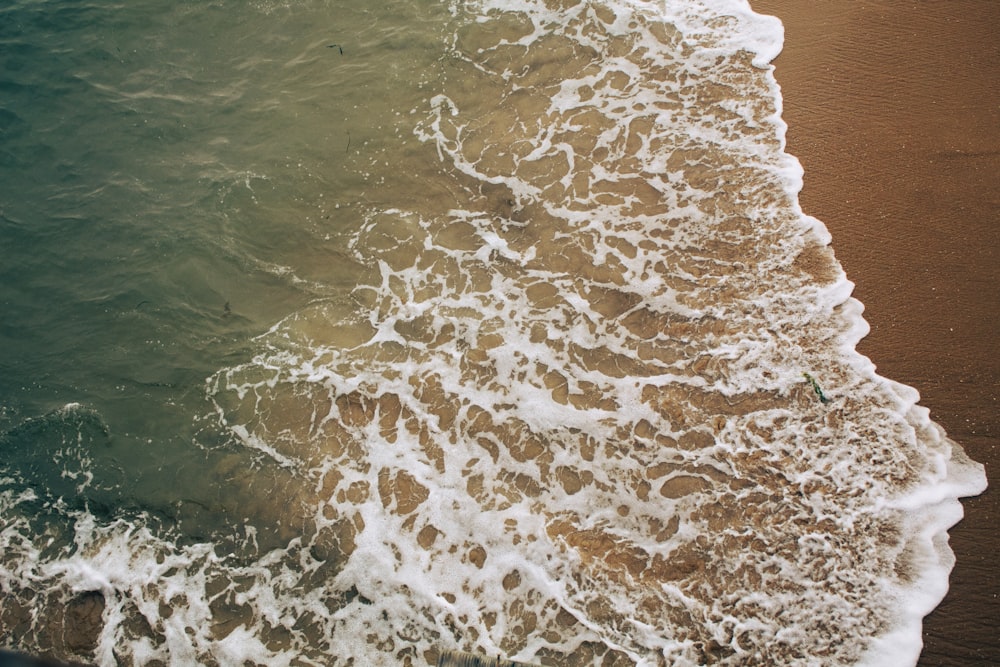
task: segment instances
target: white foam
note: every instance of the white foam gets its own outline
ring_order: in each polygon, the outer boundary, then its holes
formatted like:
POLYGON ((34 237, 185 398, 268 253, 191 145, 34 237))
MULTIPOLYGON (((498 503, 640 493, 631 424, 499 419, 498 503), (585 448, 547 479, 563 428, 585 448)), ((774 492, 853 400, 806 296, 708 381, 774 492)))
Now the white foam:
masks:
MULTIPOLYGON (((100 590, 108 604, 96 658, 112 665, 118 650, 140 661, 290 664, 297 661, 379 664, 421 660, 439 648, 473 649, 529 661, 597 664, 613 651, 635 664, 885 664, 889 656, 915 656, 921 616, 942 598, 952 562, 943 531, 961 516, 957 497, 982 490, 982 468, 961 460, 909 389, 883 379, 853 348, 868 330, 846 275, 820 250, 830 233, 799 209, 802 167, 785 152, 780 96, 767 63, 781 50, 781 23, 753 14, 744 0, 649 3, 630 0, 557 9, 533 0, 454 6, 456 36, 423 103, 399 91, 422 147, 374 157, 362 168, 375 188, 348 251, 367 272, 352 295, 314 301, 261 336, 254 359, 221 371, 205 384, 217 418, 249 461, 274 460, 287 484, 247 490, 268 499, 252 506, 287 535, 284 546, 261 554, 255 529, 227 556, 205 541, 189 544, 145 527, 142 517, 103 524, 87 512, 64 513, 77 527, 72 548, 40 561, 26 521, 12 521, 0 536, 16 564, 11 579, 37 582, 44 595, 100 590), (802 373, 814 378, 831 402, 822 404, 802 373), (155 637, 134 637, 139 614, 155 637)), ((29 495, 6 495, 4 513, 28 512, 29 495)))

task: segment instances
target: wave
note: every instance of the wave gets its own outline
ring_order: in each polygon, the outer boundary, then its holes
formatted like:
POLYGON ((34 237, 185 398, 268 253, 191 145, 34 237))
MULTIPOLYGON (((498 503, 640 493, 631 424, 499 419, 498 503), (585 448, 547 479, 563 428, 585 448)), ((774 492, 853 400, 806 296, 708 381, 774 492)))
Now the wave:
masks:
MULTIPOLYGON (((354 156, 369 185, 344 251, 362 271, 354 284, 329 290, 258 337, 255 357, 211 376, 205 388, 234 453, 216 469, 243 488, 237 503, 278 536, 263 546, 253 525, 197 540, 139 516, 100 521, 87 509, 46 506, 72 528, 72 545, 46 556, 32 536, 45 533, 27 518, 6 521, 3 583, 25 609, 33 595, 60 609, 101 603, 103 623, 68 653, 91 651, 98 661, 302 664, 426 664, 444 650, 463 650, 552 665, 896 664, 918 654, 920 618, 941 599, 953 558, 944 531, 962 516, 957 498, 983 490, 984 473, 930 420, 915 391, 880 377, 854 347, 868 329, 822 224, 800 210, 801 168, 785 151, 780 95, 768 63, 780 50, 781 25, 735 1, 560 3, 526 1, 453 5, 447 50, 395 98, 397 146, 354 156)), ((4 516, 24 516, 39 498, 12 485, 2 495, 4 516)))

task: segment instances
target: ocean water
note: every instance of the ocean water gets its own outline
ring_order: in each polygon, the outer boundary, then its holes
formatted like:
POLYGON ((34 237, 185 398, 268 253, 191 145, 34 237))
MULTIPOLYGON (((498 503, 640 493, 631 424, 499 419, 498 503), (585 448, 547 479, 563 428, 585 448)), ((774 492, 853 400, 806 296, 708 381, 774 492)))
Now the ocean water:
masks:
POLYGON ((768 62, 781 50, 782 26, 740 0, 274 1, 247 2, 14 0, 0 15, 0 647, 103 664, 426 665, 451 648, 546 665, 897 665, 917 662, 921 618, 942 599, 953 560, 945 531, 962 516, 958 498, 984 489, 984 472, 930 420, 915 391, 884 378, 853 348, 868 330, 822 224, 800 210, 801 168, 784 150, 780 94, 768 62))

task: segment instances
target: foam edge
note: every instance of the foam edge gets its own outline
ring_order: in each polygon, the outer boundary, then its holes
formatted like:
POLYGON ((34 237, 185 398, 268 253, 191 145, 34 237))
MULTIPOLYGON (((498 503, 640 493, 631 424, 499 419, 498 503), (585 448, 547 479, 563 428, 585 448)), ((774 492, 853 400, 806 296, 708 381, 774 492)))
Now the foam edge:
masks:
POLYGON ((935 484, 922 487, 892 504, 902 511, 901 534, 909 536, 904 549, 919 577, 904 589, 898 590, 898 616, 892 620, 892 630, 872 640, 868 649, 859 663, 859 667, 884 667, 911 664, 916 665, 923 648, 923 619, 939 605, 949 591, 949 576, 957 560, 949 542, 948 530, 961 521, 964 515, 964 509, 959 499, 979 495, 988 488, 984 465, 971 460, 960 445, 945 436, 941 426, 931 424, 951 453, 946 463, 946 474, 935 484))

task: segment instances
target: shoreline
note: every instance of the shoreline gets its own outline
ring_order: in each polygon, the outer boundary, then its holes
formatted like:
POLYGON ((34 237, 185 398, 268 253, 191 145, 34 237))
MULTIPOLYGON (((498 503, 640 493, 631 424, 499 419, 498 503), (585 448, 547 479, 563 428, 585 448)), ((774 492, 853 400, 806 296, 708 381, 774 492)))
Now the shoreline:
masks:
POLYGON ((786 151, 798 158, 806 173, 799 201, 804 212, 821 220, 830 231, 835 255, 856 287, 853 295, 863 303, 871 332, 856 348, 877 365, 879 374, 917 389, 931 416, 975 461, 985 464, 990 488, 978 497, 962 500, 966 517, 948 532, 956 560, 946 598, 924 621, 921 666, 1000 664, 1000 645, 993 623, 1000 615, 1000 586, 993 558, 1000 545, 995 529, 1000 520, 1000 353, 995 322, 1000 321, 1000 83, 1000 43, 994 26, 1000 25, 1000 4, 965 0, 919 5, 901 0, 884 0, 863 5, 847 0, 803 4, 787 0, 751 0, 754 11, 779 17, 785 26, 785 47, 774 63, 783 99, 783 118, 788 125, 786 151))

